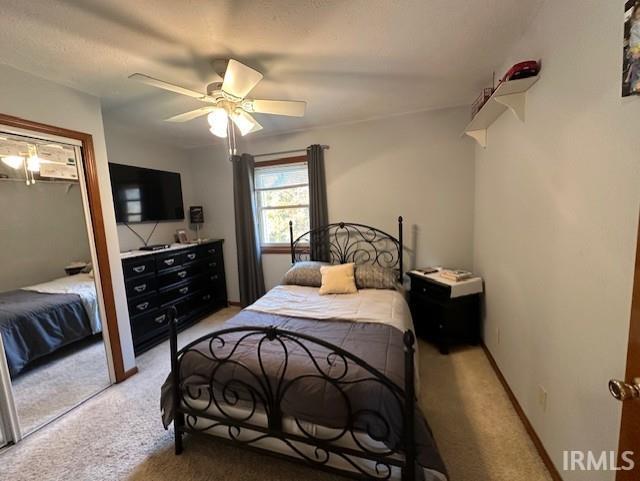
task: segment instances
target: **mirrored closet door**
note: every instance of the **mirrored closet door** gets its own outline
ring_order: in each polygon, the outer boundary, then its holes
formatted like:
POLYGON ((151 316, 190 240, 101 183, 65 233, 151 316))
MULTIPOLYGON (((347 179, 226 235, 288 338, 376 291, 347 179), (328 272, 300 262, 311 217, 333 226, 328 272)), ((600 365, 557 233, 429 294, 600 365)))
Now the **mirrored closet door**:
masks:
POLYGON ((63 414, 111 384, 103 336, 103 303, 94 261, 95 253, 82 165, 81 149, 74 141, 0 128, 0 195, 3 207, 0 211, 0 236, 2 240, 0 280, 0 332, 2 339, 0 370, 0 381, 5 387, 0 394, 5 400, 1 402, 5 441, 16 441, 63 414))

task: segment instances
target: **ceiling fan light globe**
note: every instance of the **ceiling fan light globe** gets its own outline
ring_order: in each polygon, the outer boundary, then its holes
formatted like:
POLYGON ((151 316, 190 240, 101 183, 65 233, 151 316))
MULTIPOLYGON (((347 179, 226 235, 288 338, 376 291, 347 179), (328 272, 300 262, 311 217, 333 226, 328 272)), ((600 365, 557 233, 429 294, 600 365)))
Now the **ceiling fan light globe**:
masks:
POLYGON ((231 119, 238 128, 242 136, 244 136, 249 133, 252 132, 256 124, 253 118, 245 112, 241 110, 239 110, 231 114, 231 119))
POLYGON ((4 164, 12 168, 17 170, 23 166, 24 158, 24 157, 16 155, 11 155, 7 156, 3 156, 1 159, 4 164))
POLYGON ((208 114, 207 118, 209 125, 213 128, 219 129, 223 128, 226 130, 228 122, 228 114, 224 109, 220 108, 216 108, 208 114))
POLYGON ((221 138, 226 138, 227 136, 227 132, 226 128, 223 130, 219 129, 215 127, 213 127, 208 130, 214 135, 221 138))
POLYGON ((32 172, 39 172, 40 170, 41 160, 36 156, 32 156, 27 159, 27 170, 28 170, 32 172))

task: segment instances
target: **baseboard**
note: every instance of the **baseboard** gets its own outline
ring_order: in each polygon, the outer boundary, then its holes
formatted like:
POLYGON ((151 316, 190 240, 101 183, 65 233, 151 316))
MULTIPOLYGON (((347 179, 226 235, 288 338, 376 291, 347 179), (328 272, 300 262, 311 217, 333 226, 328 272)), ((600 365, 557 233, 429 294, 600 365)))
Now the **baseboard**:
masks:
POLYGON ((534 429, 520 405, 493 357, 486 345, 482 343, 484 351, 491 365, 508 396, 515 410, 522 422, 527 432, 535 446, 542 460, 554 481, 563 481, 562 477, 553 463, 543 444, 534 429))
POLYGON ((234 306, 241 307, 241 303, 237 301, 228 301, 228 303, 230 306, 234 306))
POLYGON ((116 382, 118 383, 122 382, 126 380, 139 372, 137 366, 134 366, 134 367, 124 372, 122 379, 120 379, 116 382))

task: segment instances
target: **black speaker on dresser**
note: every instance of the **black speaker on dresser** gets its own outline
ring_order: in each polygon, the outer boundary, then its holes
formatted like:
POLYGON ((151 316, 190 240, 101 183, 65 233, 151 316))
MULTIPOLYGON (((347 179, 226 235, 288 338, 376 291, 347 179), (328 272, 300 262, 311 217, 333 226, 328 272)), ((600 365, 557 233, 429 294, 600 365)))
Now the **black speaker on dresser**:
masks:
POLYGON ((223 254, 223 240, 209 240, 197 245, 175 246, 159 252, 139 252, 124 254, 122 261, 134 348, 136 355, 168 338, 167 317, 166 309, 170 306, 175 306, 177 310, 178 329, 184 328, 223 307, 227 307, 227 296, 223 254))

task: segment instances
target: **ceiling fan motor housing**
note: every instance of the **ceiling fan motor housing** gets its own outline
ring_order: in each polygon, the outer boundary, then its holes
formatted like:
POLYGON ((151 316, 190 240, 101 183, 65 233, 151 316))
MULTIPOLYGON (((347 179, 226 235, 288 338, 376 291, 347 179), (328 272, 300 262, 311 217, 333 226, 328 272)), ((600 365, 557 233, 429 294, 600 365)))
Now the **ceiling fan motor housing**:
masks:
POLYGON ((206 90, 208 95, 213 96, 217 96, 213 94, 217 94, 221 92, 222 88, 222 82, 215 82, 208 84, 206 90))

